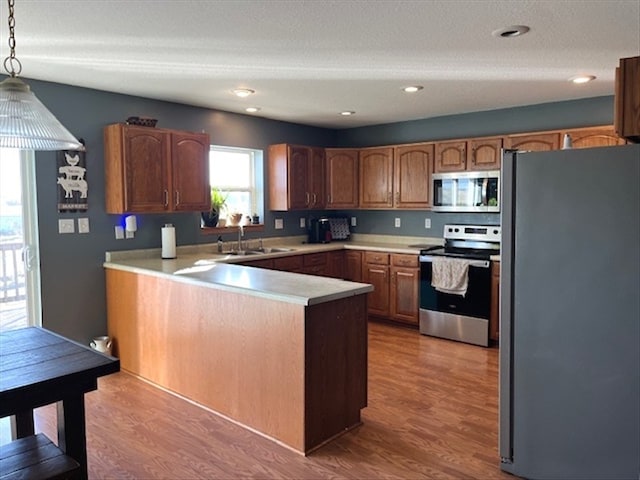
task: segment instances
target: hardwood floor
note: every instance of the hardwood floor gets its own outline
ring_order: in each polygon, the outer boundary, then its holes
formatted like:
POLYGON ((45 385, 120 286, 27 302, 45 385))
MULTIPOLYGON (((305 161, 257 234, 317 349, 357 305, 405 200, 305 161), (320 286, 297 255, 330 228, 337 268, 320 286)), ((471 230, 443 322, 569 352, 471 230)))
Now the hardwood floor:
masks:
MULTIPOLYGON (((305 458, 192 404, 154 387, 124 372, 99 379, 99 390, 86 395, 88 457, 90 478, 172 479, 234 479, 238 478, 311 479, 337 478, 354 479, 466 479, 515 478, 499 470, 497 427, 498 423, 498 351, 419 335, 417 331, 371 322, 369 329, 369 406, 363 410, 363 424, 305 458)), ((56 439, 55 406, 47 406, 36 411, 36 429, 56 439)))

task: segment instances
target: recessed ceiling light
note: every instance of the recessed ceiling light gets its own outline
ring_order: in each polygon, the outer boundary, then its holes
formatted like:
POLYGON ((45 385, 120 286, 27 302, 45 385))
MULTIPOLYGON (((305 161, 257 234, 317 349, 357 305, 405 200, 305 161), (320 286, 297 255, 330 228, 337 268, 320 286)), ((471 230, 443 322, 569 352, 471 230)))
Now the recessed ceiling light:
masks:
POLYGON ((403 88, 403 91, 407 93, 414 93, 419 91, 423 89, 425 87, 418 85, 414 85, 416 86, 408 86, 403 88))
POLYGON ((521 36, 529 32, 530 28, 524 25, 514 25, 506 27, 493 31, 492 34, 493 36, 505 38, 511 38, 521 36))
POLYGON ((577 84, 587 83, 596 79, 596 77, 592 75, 578 75, 570 78, 569 77, 569 81, 574 83, 577 84))
POLYGON ((247 112, 251 113, 255 113, 261 110, 260 109, 259 107, 248 107, 244 110, 247 112))
POLYGON ((340 115, 345 116, 350 116, 355 115, 355 111, 342 111, 341 113, 340 111, 340 115))
POLYGON ((237 89, 234 89, 232 92, 237 96, 242 98, 247 97, 255 93, 255 91, 251 89, 245 88, 241 88, 237 89))

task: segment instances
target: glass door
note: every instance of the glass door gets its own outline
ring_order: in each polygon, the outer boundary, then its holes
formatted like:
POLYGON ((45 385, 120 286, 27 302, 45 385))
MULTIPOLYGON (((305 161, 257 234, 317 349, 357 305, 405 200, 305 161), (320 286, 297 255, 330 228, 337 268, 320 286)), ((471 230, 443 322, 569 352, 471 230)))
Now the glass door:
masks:
POLYGON ((0 330, 19 328, 32 325, 41 326, 41 306, 39 256, 35 178, 34 152, 11 149, 0 149, 0 330))

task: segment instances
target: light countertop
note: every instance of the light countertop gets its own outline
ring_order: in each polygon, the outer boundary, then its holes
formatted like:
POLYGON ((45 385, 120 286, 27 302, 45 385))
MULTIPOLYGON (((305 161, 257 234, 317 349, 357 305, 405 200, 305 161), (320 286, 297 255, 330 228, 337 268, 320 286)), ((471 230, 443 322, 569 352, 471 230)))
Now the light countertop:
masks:
POLYGON ((160 249, 153 249, 107 252, 104 267, 140 274, 169 278, 179 282, 273 299, 290 303, 312 305, 373 291, 372 285, 324 277, 235 265, 234 263, 343 249, 369 250, 418 255, 421 249, 412 245, 441 245, 440 239, 365 235, 355 236, 349 241, 324 244, 303 244, 301 237, 284 237, 280 239, 265 239, 264 246, 292 247, 293 251, 241 256, 217 253, 217 244, 211 244, 177 247, 177 259, 164 260, 160 258, 160 249))
POLYGON ((374 289, 371 285, 315 276, 286 272, 229 264, 211 259, 204 259, 197 256, 186 256, 173 260, 165 260, 153 258, 104 263, 106 268, 117 269, 139 274, 169 278, 174 281, 266 298, 303 305, 313 305, 351 296, 367 293, 374 289))

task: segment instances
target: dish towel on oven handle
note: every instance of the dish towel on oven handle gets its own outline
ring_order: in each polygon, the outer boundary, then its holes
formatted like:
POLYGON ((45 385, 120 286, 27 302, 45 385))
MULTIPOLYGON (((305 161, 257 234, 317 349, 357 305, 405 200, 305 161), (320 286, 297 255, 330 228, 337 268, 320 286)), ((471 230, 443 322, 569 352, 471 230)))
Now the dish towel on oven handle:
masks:
POLYGON ((432 280, 431 285, 438 291, 445 293, 460 295, 464 297, 467 291, 468 283, 468 272, 470 263, 468 260, 448 257, 434 257, 432 261, 432 280))

